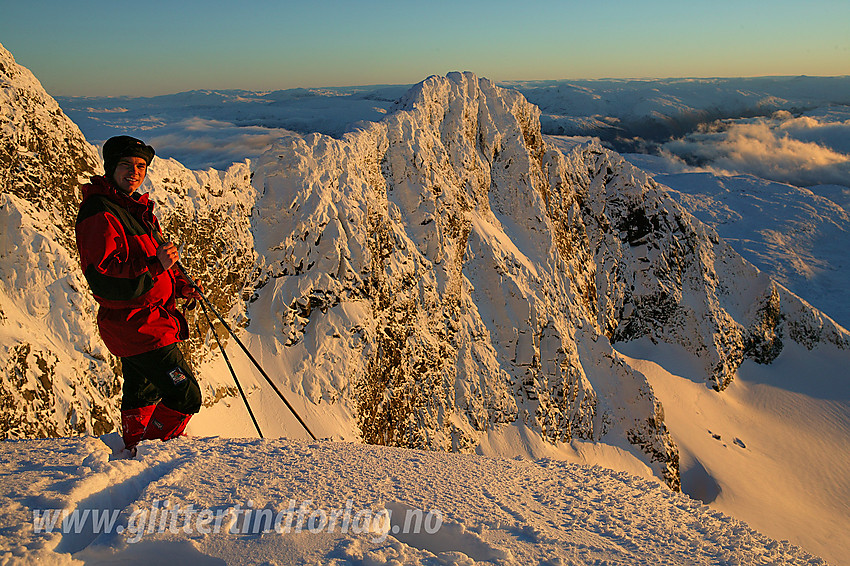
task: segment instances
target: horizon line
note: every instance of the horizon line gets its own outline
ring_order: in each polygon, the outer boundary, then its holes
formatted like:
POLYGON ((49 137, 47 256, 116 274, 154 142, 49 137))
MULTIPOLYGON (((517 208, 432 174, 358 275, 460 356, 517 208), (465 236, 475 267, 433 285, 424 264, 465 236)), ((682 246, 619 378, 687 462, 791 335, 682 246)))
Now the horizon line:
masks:
MULTIPOLYGON (((654 76, 579 78, 539 79, 507 79, 497 80, 472 72, 476 77, 490 80, 497 85, 507 85, 582 82, 621 82, 686 81, 718 81, 772 79, 849 79, 850 74, 832 75, 801 74, 779 75, 775 74, 730 76, 686 76, 654 76)), ((348 89, 369 89, 393 87, 410 87, 420 83, 434 76, 444 77, 453 72, 467 73, 471 71, 451 71, 444 74, 431 74, 417 82, 405 83, 342 84, 317 86, 305 86, 269 89, 233 88, 199 88, 154 94, 141 95, 125 94, 105 94, 73 95, 48 93, 53 97, 69 99, 100 98, 124 98, 129 99, 148 98, 193 93, 236 92, 267 94, 274 92, 348 89)))

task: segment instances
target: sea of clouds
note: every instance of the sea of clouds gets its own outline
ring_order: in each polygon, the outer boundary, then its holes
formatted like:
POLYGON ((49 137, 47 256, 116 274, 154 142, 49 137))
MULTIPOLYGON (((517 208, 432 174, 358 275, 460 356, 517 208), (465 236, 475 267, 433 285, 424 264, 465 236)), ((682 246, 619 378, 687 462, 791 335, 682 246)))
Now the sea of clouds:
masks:
POLYGON ((722 175, 748 174, 770 180, 804 186, 831 184, 850 186, 850 77, 761 77, 732 79, 699 79, 564 81, 510 84, 541 108, 543 130, 551 134, 596 136, 618 152, 656 155, 722 175))
POLYGON ((112 135, 126 134, 141 138, 156 148, 157 156, 176 159, 191 169, 224 169, 234 162, 257 157, 278 139, 290 132, 306 133, 317 132, 337 136, 365 121, 379 121, 410 86, 382 86, 327 89, 295 89, 267 92, 235 91, 194 91, 154 97, 56 97, 65 113, 78 124, 89 142, 99 146, 112 135))
MULTIPOLYGON (((661 156, 670 161, 725 175, 746 174, 805 187, 826 184, 850 186, 850 76, 846 77, 775 77, 724 79, 609 80, 509 82, 500 85, 518 90, 541 109, 541 122, 544 134, 594 137, 617 151, 661 156)), ((153 145, 161 157, 173 157, 192 169, 226 168, 230 163, 258 156, 285 132, 319 132, 337 137, 366 121, 377 121, 393 109, 410 85, 384 85, 376 86, 287 90, 267 92, 235 91, 195 91, 155 97, 58 97, 62 109, 78 124, 90 142, 99 145, 110 136, 125 133, 141 137, 153 145)))

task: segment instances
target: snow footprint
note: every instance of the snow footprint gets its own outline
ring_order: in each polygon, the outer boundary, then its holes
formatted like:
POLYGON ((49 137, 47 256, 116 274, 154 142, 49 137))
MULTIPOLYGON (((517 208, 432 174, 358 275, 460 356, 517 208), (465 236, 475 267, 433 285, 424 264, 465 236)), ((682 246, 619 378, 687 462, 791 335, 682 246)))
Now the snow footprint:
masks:
POLYGON ((139 498, 147 486, 157 481, 185 463, 189 457, 174 458, 174 454, 157 455, 162 459, 152 457, 150 462, 142 460, 112 460, 108 448, 112 439, 107 435, 101 439, 104 443, 85 458, 80 467, 83 478, 70 495, 70 501, 56 527, 62 534, 54 550, 58 553, 75 553, 87 547, 100 535, 106 533, 120 534, 124 529, 124 525, 118 524, 121 513, 139 498))

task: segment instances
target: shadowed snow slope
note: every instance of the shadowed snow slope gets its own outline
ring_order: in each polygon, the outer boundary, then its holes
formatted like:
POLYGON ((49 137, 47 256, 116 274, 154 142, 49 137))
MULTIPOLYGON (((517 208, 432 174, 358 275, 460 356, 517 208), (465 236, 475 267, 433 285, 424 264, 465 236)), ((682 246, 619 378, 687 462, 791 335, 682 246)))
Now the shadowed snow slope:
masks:
POLYGON ((665 421, 679 449, 682 491, 740 519, 769 536, 788 539, 818 554, 834 564, 846 564, 850 551, 850 538, 846 529, 850 508, 850 382, 846 377, 846 358, 824 348, 810 351, 798 344, 789 343, 771 366, 745 361, 732 384, 720 395, 693 379, 699 368, 698 360, 677 346, 655 345, 643 340, 617 346, 622 353, 630 355, 629 363, 646 375, 665 408, 665 421))

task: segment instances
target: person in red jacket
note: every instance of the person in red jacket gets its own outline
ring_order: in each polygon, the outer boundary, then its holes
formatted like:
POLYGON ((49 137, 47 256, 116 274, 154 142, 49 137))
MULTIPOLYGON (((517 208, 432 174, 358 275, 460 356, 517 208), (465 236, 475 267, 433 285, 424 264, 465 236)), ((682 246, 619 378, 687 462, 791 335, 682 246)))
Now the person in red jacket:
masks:
POLYGON ((188 324, 176 307, 176 298, 200 298, 199 292, 174 267, 180 258, 175 245, 164 241, 149 195, 136 193, 156 152, 140 140, 127 136, 117 136, 106 141, 103 148, 105 175, 92 177, 89 183, 82 187, 82 198, 75 228, 77 245, 84 274, 99 306, 97 321, 100 334, 107 348, 121 360, 124 380, 121 411, 123 439, 126 447, 134 455, 136 445, 143 439, 169 439, 181 435, 191 416, 201 408, 201 394, 197 381, 177 345, 188 336, 188 324))

